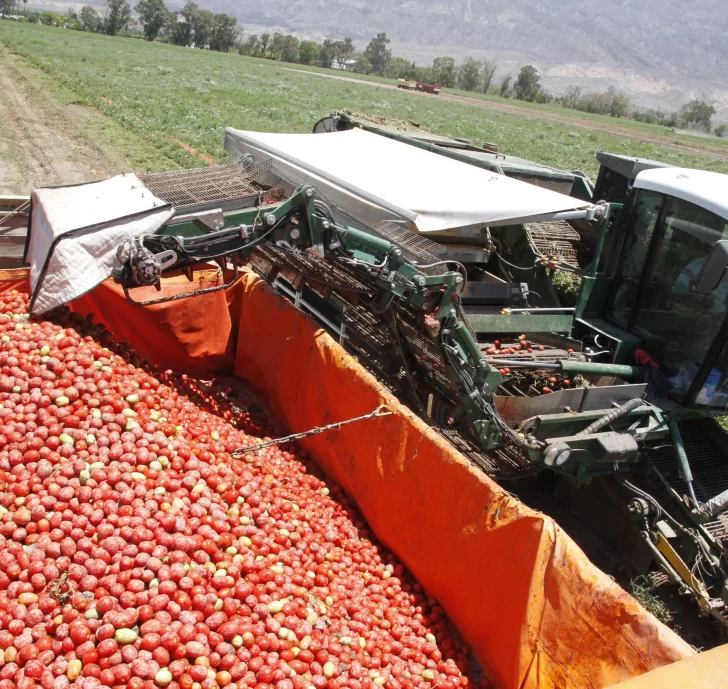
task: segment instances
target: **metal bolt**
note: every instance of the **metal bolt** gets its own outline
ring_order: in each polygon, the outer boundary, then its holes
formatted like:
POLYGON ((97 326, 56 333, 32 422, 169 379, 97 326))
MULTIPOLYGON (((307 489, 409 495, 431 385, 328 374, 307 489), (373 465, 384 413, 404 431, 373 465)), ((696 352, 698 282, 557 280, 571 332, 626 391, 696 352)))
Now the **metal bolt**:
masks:
POLYGON ((464 281, 463 280, 462 276, 457 276, 455 281, 457 285, 458 284, 460 284, 464 281))
POLYGON ((402 251, 398 248, 395 248, 393 252, 393 255, 397 257, 399 257, 402 255, 402 251))
POLYGON ((330 224, 327 220, 323 220, 322 223, 323 230, 324 229, 329 229, 330 225, 330 224))
POLYGON ((416 284, 421 287, 425 285, 425 278, 422 276, 417 276, 415 280, 416 284))
POLYGON ((290 231, 290 238, 295 240, 299 238, 300 236, 300 230, 297 228, 295 228, 290 231))
POLYGON ((557 466, 561 466, 566 463, 570 456, 572 450, 568 449, 561 452, 556 458, 555 462, 557 466))
POLYGON ((305 192, 306 197, 312 197, 314 192, 312 188, 307 188, 305 192))
POLYGON ((276 219, 274 215, 269 213, 270 214, 266 214, 265 219, 265 221, 268 226, 272 226, 276 223, 276 219))

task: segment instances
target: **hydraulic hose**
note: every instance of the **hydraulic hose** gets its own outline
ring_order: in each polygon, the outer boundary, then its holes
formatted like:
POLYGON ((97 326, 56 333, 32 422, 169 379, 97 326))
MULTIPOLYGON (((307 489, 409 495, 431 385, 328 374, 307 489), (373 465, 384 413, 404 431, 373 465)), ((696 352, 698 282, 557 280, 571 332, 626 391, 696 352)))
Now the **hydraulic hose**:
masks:
POLYGON ((609 425, 617 419, 627 414, 633 410, 644 404, 643 399, 635 398, 618 407, 612 411, 595 421, 577 434, 578 436, 589 435, 597 432, 609 425))
POLYGON ((564 373, 590 375, 609 375, 621 377, 630 378, 637 376, 639 372, 638 368, 634 366, 591 362, 585 362, 574 359, 567 359, 559 362, 564 373))
POLYGON ((694 505, 698 506, 698 502, 693 485, 693 478, 688 458, 677 422, 673 417, 669 422, 670 431, 678 461, 679 469, 682 478, 685 482, 687 486, 694 505))

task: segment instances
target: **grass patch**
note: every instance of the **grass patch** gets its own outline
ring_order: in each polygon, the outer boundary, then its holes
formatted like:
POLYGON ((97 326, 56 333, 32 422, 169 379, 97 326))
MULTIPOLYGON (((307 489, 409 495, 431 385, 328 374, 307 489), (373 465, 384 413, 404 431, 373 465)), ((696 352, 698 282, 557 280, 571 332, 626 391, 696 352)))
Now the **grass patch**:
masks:
MULTIPOLYGON (((504 152, 565 169, 581 169, 594 177, 597 170, 596 152, 602 150, 660 159, 674 164, 728 172, 728 160, 637 141, 601 131, 587 131, 572 123, 566 125, 414 95, 402 91, 382 89, 368 84, 320 78, 311 72, 327 71, 226 54, 21 23, 3 22, 0 41, 48 74, 59 86, 72 91, 78 103, 100 110, 124 130, 144 142, 144 150, 135 154, 140 166, 156 170, 155 160, 168 159, 178 165, 202 164, 200 159, 181 147, 179 141, 216 160, 223 159, 224 127, 263 131, 310 132, 315 121, 341 107, 401 120, 415 120, 433 132, 483 142, 497 142, 504 152)), ((120 135, 118 129, 105 134, 110 144, 122 149, 133 144, 120 135)))
MULTIPOLYGON (((156 171, 173 169, 179 167, 178 163, 166 156, 150 142, 115 120, 104 116, 96 108, 91 108, 67 84, 45 72, 32 69, 24 59, 11 55, 8 60, 15 79, 22 80, 32 93, 31 102, 38 104, 43 110, 45 116, 62 123, 63 128, 75 139, 93 142, 108 159, 117 161, 119 170, 128 170, 130 166, 135 171, 156 171)), ((22 157, 17 150, 11 147, 5 154, 20 161, 22 157)), ((188 164, 192 165, 192 155, 188 164)))
POLYGON ((521 109, 532 116, 541 113, 579 120, 598 126, 619 127, 632 134, 643 132, 652 136, 656 135, 664 138, 665 142, 674 143, 713 150, 721 153, 728 152, 728 138, 712 136, 707 137, 698 133, 693 134, 685 131, 673 131, 667 127, 625 118, 618 118, 566 108, 556 104, 545 104, 533 103, 477 92, 471 92, 455 88, 443 91, 453 94, 499 104, 507 104, 521 109))

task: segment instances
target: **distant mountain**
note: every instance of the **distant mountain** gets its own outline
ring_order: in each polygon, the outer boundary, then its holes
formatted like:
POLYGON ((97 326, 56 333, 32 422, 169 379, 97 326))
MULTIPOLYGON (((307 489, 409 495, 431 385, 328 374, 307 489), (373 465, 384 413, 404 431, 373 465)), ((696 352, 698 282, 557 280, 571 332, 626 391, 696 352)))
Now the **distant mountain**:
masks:
POLYGON ((314 31, 330 36, 347 36, 364 40, 383 30, 397 43, 426 46, 434 53, 449 49, 523 53, 535 61, 550 63, 599 63, 636 68, 653 68, 665 74, 682 74, 693 77, 728 77, 728 7, 725 0, 265 0, 202 0, 201 5, 236 16, 244 23, 282 26, 294 31, 314 31))
POLYGON ((714 102, 728 116, 728 0, 265 0, 198 0, 199 6, 236 16, 245 27, 268 27, 317 38, 350 36, 361 45, 379 32, 386 31, 396 52, 424 64, 438 55, 497 57, 503 73, 516 71, 519 66, 531 61, 540 68, 547 86, 559 91, 571 84, 601 90, 610 84, 626 90, 636 101, 648 107, 673 108, 695 96, 714 102))

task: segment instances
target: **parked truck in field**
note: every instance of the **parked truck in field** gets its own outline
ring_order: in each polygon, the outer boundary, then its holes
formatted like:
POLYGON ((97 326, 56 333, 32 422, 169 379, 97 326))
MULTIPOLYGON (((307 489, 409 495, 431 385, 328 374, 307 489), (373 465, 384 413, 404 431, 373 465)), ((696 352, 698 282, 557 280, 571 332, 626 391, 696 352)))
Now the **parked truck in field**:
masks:
POLYGON ((439 84, 431 84, 424 82, 413 80, 398 79, 397 87, 407 90, 419 91, 436 95, 440 93, 443 87, 439 84))

